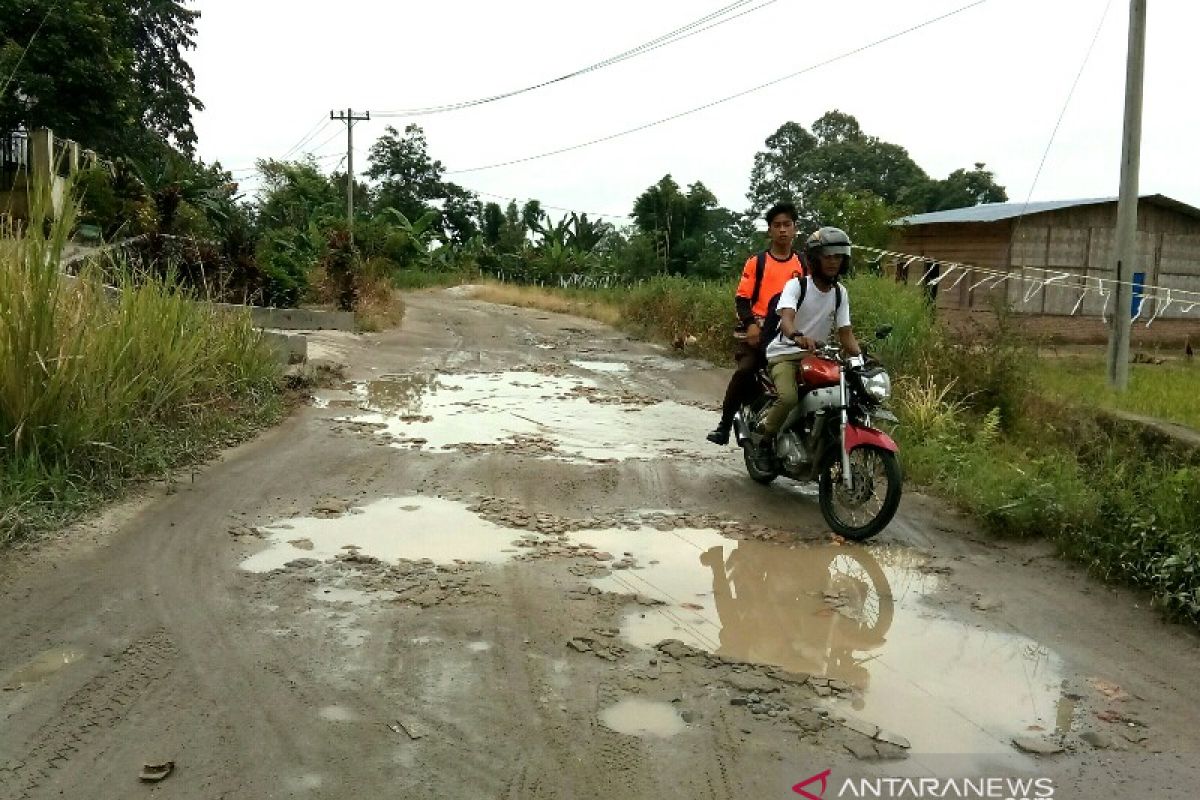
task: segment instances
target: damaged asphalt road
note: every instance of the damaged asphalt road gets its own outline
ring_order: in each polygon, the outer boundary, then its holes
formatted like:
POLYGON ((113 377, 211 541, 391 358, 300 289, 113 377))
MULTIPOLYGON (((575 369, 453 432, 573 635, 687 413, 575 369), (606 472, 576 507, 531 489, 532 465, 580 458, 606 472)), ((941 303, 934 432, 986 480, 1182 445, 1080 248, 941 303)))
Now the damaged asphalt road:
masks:
POLYGON ((288 421, 179 484, 155 488, 62 536, 5 555, 0 579, 0 798, 126 798, 150 790, 171 797, 789 798, 792 785, 828 768, 836 776, 1024 775, 1053 777, 1059 798, 1094 797, 1125 781, 1149 798, 1200 795, 1197 761, 1200 653, 1194 633, 1161 622, 1139 596, 1093 582, 1041 544, 991 542, 940 503, 910 490, 893 525, 867 548, 834 542, 821 520, 814 495, 782 481, 764 488, 743 476, 739 454, 704 442, 726 374, 584 320, 486 304, 455 290, 411 295, 403 329, 374 335, 314 334, 310 355, 346 364, 345 380, 322 390, 288 421), (138 776, 170 762, 157 784, 138 776))

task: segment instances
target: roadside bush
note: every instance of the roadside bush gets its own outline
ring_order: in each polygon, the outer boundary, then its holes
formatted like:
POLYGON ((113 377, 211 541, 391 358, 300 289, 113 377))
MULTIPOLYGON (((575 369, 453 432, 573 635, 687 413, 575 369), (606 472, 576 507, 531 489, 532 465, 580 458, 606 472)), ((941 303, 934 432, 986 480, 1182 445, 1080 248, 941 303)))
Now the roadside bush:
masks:
POLYGON ((217 443, 246 431, 276 413, 277 368, 270 350, 246 318, 191 301, 172 280, 145 276, 136 283, 127 276, 119 281, 120 296, 110 299, 94 272, 69 280, 58 272, 65 235, 75 221, 76 207, 71 203, 46 235, 41 224, 30 225, 25 234, 5 230, 0 237, 0 544, 27 530, 63 521, 87 504, 120 488, 125 482, 200 458, 217 443))

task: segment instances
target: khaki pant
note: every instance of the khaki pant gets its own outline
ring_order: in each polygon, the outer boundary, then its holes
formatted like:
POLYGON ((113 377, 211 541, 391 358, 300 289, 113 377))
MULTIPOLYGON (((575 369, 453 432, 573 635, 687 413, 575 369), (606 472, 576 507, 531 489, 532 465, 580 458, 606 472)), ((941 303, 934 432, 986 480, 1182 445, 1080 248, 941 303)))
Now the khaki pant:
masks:
POLYGON ((799 352, 775 357, 768 359, 769 370, 777 392, 778 398, 770 407, 763 425, 763 432, 770 436, 776 435, 788 416, 799 402, 799 393, 796 378, 796 374, 800 360, 809 355, 809 352, 799 352))

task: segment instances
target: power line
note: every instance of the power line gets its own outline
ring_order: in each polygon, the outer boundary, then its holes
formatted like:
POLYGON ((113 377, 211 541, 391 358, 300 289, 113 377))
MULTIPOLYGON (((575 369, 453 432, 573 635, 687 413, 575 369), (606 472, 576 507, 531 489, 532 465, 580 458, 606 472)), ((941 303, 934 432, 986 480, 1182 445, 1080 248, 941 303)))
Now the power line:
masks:
POLYGON ((294 152, 306 144, 331 122, 326 115, 322 115, 303 137, 287 150, 283 154, 279 160, 285 160, 294 152))
POLYGON ((8 86, 14 78, 30 48, 51 14, 58 7, 58 0, 56 0, 50 6, 24 48, 15 66, 2 86, 0 86, 0 98, 2 98, 8 86))
POLYGON ((1014 228, 1013 240, 1022 222, 1045 165, 1051 149, 1065 116, 1077 87, 1082 77, 1104 25, 1111 6, 1112 0, 1107 0, 1099 22, 1076 75, 1067 95, 1059 115, 1048 140, 1025 201, 1017 218, 1014 228))
POLYGON ((753 0, 740 0, 704 16, 670 32, 611 57, 560 76, 518 89, 476 99, 429 107, 375 112, 377 117, 414 117, 454 111, 494 102, 527 93, 583 75, 631 59, 667 45, 675 43, 773 4, 777 0, 767 0, 759 5, 730 16, 724 16, 729 12, 748 4, 753 0))
POLYGON ((447 171, 447 175, 475 172, 523 163, 562 154, 619 138, 679 119, 742 97, 848 58, 921 29, 953 17, 970 9, 988 2, 988 0, 976 0, 959 8, 840 54, 797 71, 694 108, 613 134, 539 154, 483 166, 447 171))
MULTIPOLYGON (((540 208, 574 214, 586 214, 596 218, 632 219, 631 215, 623 215, 611 214, 587 211, 545 204, 538 200, 540 208)), ((468 187, 463 187, 476 194, 482 196, 495 198, 501 200, 523 201, 527 202, 533 198, 523 198, 503 195, 471 189, 468 187)))

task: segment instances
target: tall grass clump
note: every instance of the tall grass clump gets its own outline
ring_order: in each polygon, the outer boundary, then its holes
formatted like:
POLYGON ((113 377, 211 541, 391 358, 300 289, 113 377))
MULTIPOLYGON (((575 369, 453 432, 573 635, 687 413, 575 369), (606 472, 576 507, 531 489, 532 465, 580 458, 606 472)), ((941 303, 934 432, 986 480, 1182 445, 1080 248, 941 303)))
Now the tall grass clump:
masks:
POLYGON ((245 317, 194 300, 166 279, 125 273, 115 291, 104 286, 94 271, 70 279, 60 272, 61 255, 77 211, 69 199, 55 221, 48 223, 47 202, 37 196, 29 225, 0 230, 0 545, 25 531, 64 521, 95 500, 112 494, 130 479, 156 474, 191 460, 277 410, 278 369, 269 348, 245 317))

